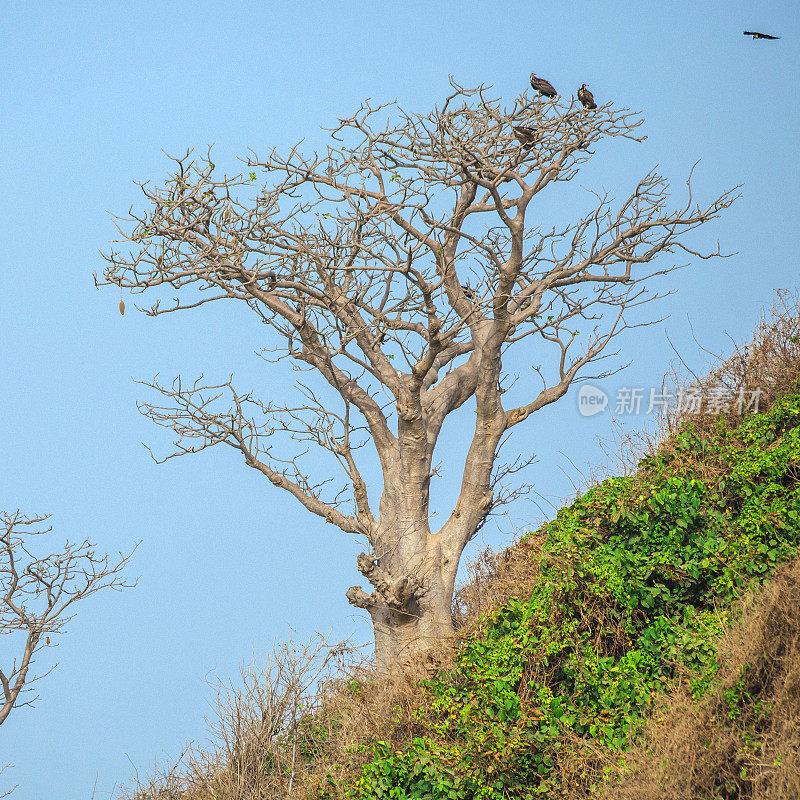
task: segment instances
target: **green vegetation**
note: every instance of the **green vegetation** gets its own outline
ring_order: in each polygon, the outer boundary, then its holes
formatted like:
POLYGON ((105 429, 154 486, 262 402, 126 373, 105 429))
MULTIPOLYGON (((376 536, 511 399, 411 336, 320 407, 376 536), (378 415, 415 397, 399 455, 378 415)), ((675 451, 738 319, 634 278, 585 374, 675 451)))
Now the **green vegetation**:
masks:
MULTIPOLYGON (((710 426, 687 421, 655 454, 643 459, 635 476, 609 479, 583 495, 537 533, 543 543, 529 557, 538 559, 539 579, 476 626, 475 634, 463 637, 452 668, 423 683, 430 699, 416 714, 421 733, 399 750, 380 740, 369 745, 374 756, 356 780, 342 785, 330 780, 317 790, 320 797, 448 799, 585 796, 613 769, 613 754, 623 754, 641 730, 655 699, 687 678, 697 699, 710 690, 718 669, 716 644, 735 600, 797 554, 800 543, 800 393, 780 397, 766 413, 751 416, 734 426, 721 416, 710 426), (604 771, 596 754, 599 748, 606 755, 604 771)), ((726 695, 730 714, 752 697, 733 688, 726 695)))

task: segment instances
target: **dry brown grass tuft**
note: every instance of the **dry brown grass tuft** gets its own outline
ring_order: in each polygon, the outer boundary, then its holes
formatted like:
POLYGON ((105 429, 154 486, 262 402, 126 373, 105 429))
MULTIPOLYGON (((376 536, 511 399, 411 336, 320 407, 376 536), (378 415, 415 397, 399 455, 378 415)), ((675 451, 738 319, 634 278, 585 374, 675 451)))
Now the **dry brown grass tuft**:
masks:
POLYGON ((214 718, 209 722, 212 733, 211 747, 205 748, 189 746, 174 766, 162 769, 144 785, 136 776, 133 785, 123 790, 119 800, 275 800, 297 795, 311 763, 327 755, 323 746, 325 715, 321 713, 332 682, 347 670, 353 668, 358 652, 342 642, 332 647, 319 635, 309 641, 297 643, 290 640, 274 647, 272 651, 241 668, 239 678, 229 685, 220 681, 217 687, 214 718))
POLYGON ((743 346, 735 345, 733 353, 725 359, 719 359, 719 365, 704 377, 692 376, 691 380, 682 379, 676 370, 671 377, 676 388, 682 386, 685 391, 694 391, 704 399, 698 414, 674 409, 663 419, 661 439, 678 430, 685 421, 690 421, 697 427, 715 424, 719 414, 707 413, 713 398, 726 407, 725 422, 731 427, 738 425, 744 416, 752 412, 746 407, 754 392, 758 392, 758 411, 767 411, 779 396, 800 391, 800 292, 779 291, 776 300, 769 309, 762 311, 760 320, 749 343, 743 346), (739 397, 744 397, 744 403, 739 407, 739 397))
POLYGON ((608 790, 603 800, 796 800, 800 794, 800 558, 781 569, 772 582, 743 602, 743 620, 729 629, 719 642, 719 659, 723 667, 718 677, 719 684, 707 699, 697 702, 685 687, 665 700, 654 715, 646 734, 646 745, 630 754, 621 784, 608 790))
POLYGON ((462 635, 468 633, 480 619, 514 598, 527 599, 540 575, 540 561, 538 557, 545 537, 541 534, 532 534, 499 552, 493 552, 487 548, 468 566, 468 580, 456 592, 453 604, 453 616, 456 626, 462 635))
POLYGON ((214 718, 209 721, 213 736, 210 748, 188 747, 176 764, 162 769, 144 783, 137 778, 117 796, 121 800, 275 800, 313 795, 318 788, 327 788, 330 797, 335 797, 335 784, 355 779, 373 755, 368 745, 378 739, 400 749, 415 736, 429 733, 418 713, 425 705, 426 697, 418 684, 452 662, 452 642, 445 643, 436 651, 408 662, 389 677, 376 674, 355 648, 328 645, 320 636, 307 643, 288 642, 275 647, 264 659, 242 668, 236 682, 218 685, 214 718))
POLYGON ((430 699, 419 683, 453 664, 453 643, 449 641, 425 654, 408 661, 388 677, 363 666, 351 670, 332 685, 320 709, 318 721, 326 726, 327 733, 324 751, 308 768, 304 785, 306 791, 313 793, 317 788, 328 787, 329 797, 337 797, 336 790, 328 780, 328 775, 339 785, 355 780, 361 773, 363 766, 373 759, 372 742, 381 741, 398 750, 409 744, 415 736, 431 736, 424 711, 430 699))
MULTIPOLYGON (((668 458, 674 471, 679 475, 683 466, 711 483, 727 469, 709 451, 686 452, 675 446, 675 435, 686 425, 692 426, 700 443, 707 438, 702 434, 722 425, 729 429, 737 427, 754 410, 747 407, 755 392, 759 391, 757 411, 766 412, 782 394, 800 392, 800 292, 780 291, 774 304, 763 312, 749 344, 742 346, 734 345, 734 352, 726 358, 716 357, 719 365, 705 376, 697 376, 685 368, 673 368, 665 378, 662 391, 671 397, 702 397, 702 403, 692 412, 690 401, 687 407, 670 406, 660 416, 654 430, 626 431, 618 424, 615 436, 603 443, 603 450, 613 468, 607 473, 649 479, 647 468, 642 466, 641 459, 657 453, 668 458)), ((587 488, 597 482, 587 482, 587 488)))
MULTIPOLYGON (((742 346, 734 345, 734 352, 726 358, 715 356, 719 365, 705 376, 697 376, 686 367, 683 360, 666 375, 662 387, 662 392, 671 397, 681 396, 687 399, 686 407, 670 406, 659 417, 654 430, 629 431, 617 424, 614 436, 600 444, 610 464, 603 474, 633 476, 640 472, 640 460, 657 452, 675 454, 671 438, 686 424, 691 424, 699 434, 720 424, 735 428, 752 409, 747 407, 753 392, 759 391, 758 411, 767 411, 779 395, 800 392, 800 292, 779 291, 773 305, 763 312, 749 344, 742 346), (689 399, 693 395, 703 400, 693 414, 689 399), (740 394, 743 399, 740 414, 738 410, 740 394)), ((700 453, 693 461, 693 468, 703 461, 704 454, 700 453)), ((586 481, 587 488, 600 481, 586 481)), ((711 469, 715 469, 713 459, 708 462, 711 469)))

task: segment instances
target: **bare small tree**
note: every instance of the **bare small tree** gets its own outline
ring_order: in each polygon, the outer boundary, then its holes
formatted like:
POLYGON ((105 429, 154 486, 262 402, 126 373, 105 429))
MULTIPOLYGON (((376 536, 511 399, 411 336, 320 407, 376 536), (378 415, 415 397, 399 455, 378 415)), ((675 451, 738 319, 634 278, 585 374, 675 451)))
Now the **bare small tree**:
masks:
POLYGON ((520 488, 497 488, 519 465, 497 466, 498 449, 505 434, 535 412, 562 397, 576 380, 588 378, 583 368, 603 357, 611 339, 638 322, 626 320, 625 312, 654 298, 642 284, 677 267, 674 263, 647 270, 657 255, 680 252, 706 259, 720 252, 702 253, 685 245, 685 235, 717 216, 736 198, 729 191, 702 208, 689 197, 676 211, 668 208, 666 179, 650 171, 619 205, 607 194, 596 194, 587 215, 558 229, 536 226, 533 200, 547 187, 572 179, 604 138, 638 140, 639 116, 608 104, 590 112, 575 102, 545 101, 526 92, 508 107, 486 95, 489 88, 466 89, 452 82, 454 91, 441 106, 424 116, 368 103, 332 129, 326 151, 304 156, 297 145, 286 155, 249 156, 245 175, 217 178, 211 158, 175 157, 176 170, 161 187, 142 186, 148 209, 117 219, 126 252, 110 250, 102 283, 139 293, 155 290, 158 298, 144 313, 155 316, 226 299, 244 304, 278 335, 262 356, 268 361, 284 358, 322 378, 327 390, 299 383, 304 400, 296 406, 265 402, 235 389, 232 382, 149 382, 164 401, 141 403, 141 412, 176 435, 174 457, 225 443, 240 452, 246 463, 321 518, 369 543, 356 565, 373 590, 351 587, 347 599, 372 615, 378 666, 385 667, 452 631, 451 602, 460 555, 492 510, 516 497, 520 488), (446 417, 474 398, 476 413, 457 501, 437 530, 432 529, 429 496, 436 445, 446 417), (502 362, 507 351, 521 344, 530 365, 552 353, 550 368, 536 368, 543 384, 507 408, 502 399, 510 384, 502 362), (321 448, 343 472, 343 490, 325 493, 329 467, 315 478, 297 454, 279 450, 282 435, 321 448), (371 440, 383 476, 377 510, 370 499, 360 447, 371 440))
POLYGON ((121 572, 133 554, 121 555, 114 564, 107 555, 97 556, 89 539, 78 545, 66 542, 63 552, 39 554, 38 539, 53 531, 51 527, 41 528, 50 516, 25 517, 17 511, 12 513, 0 512, 0 634, 21 633, 20 657, 3 656, 12 662, 0 664, 0 683, 3 693, 3 703, 0 707, 0 725, 4 722, 14 707, 32 704, 36 698, 32 698, 23 703, 19 702, 20 695, 44 675, 32 678, 29 672, 35 653, 41 648, 54 646, 50 637, 60 632, 74 614, 68 613, 74 603, 105 587, 120 588, 130 586, 121 577, 121 572))

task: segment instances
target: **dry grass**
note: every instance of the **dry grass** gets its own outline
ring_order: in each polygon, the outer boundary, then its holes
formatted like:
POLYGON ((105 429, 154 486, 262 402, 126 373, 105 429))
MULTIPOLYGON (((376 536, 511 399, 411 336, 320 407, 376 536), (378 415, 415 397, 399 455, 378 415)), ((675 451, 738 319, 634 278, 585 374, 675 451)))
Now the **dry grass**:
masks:
POLYGON ((733 354, 724 359, 717 357, 718 366, 705 376, 687 375, 674 368, 669 378, 675 393, 680 387, 685 392, 694 391, 704 399, 697 413, 672 408, 662 419, 662 425, 655 441, 662 442, 689 420, 698 430, 717 424, 719 414, 711 413, 712 397, 726 407, 725 423, 731 427, 738 425, 744 416, 753 412, 746 407, 754 392, 758 392, 758 411, 767 411, 779 396, 800 391, 800 292, 779 291, 773 305, 764 311, 749 343, 743 346, 734 344, 733 354), (737 408, 740 396, 745 397, 741 409, 737 408))
MULTIPOLYGON (((764 412, 772 406, 776 398, 784 394, 800 392, 800 292, 779 291, 773 306, 761 312, 761 317, 749 343, 743 346, 735 345, 732 354, 725 358, 714 356, 719 364, 705 376, 697 376, 679 358, 680 366, 674 366, 665 377, 661 392, 670 397, 696 395, 703 399, 696 413, 673 404, 660 414, 654 430, 627 431, 617 424, 614 437, 601 444, 610 466, 604 473, 633 476, 640 472, 640 460, 657 452, 675 454, 672 438, 685 424, 691 424, 699 434, 721 423, 732 429, 740 424, 744 416, 753 412, 746 407, 754 392, 759 391, 758 410, 764 412), (740 392, 745 397, 740 414, 737 409, 740 392), (724 415, 715 411, 713 402, 726 409, 724 415)), ((708 479, 715 477, 716 464, 710 458, 708 479)), ((586 488, 597 484, 599 480, 586 480, 586 488)), ((693 462, 694 467, 704 458, 702 453, 693 462)))
POLYGON ((478 621, 513 598, 527 599, 526 592, 530 592, 538 580, 540 573, 540 561, 538 557, 544 537, 540 534, 533 534, 499 552, 493 552, 487 548, 468 566, 468 580, 456 592, 453 605, 453 615, 456 626, 462 635, 468 634, 478 621))
POLYGON ((236 683, 218 685, 214 718, 208 722, 213 735, 210 748, 188 747, 177 762, 162 769, 143 783, 138 777, 118 795, 119 800, 273 800, 310 795, 319 787, 330 786, 329 776, 336 783, 354 779, 372 756, 371 749, 358 746, 381 740, 401 749, 415 736, 427 733, 417 714, 425 705, 426 698, 418 683, 452 662, 452 642, 446 642, 437 650, 408 663, 389 677, 378 675, 356 650, 340 644, 332 647, 318 636, 308 643, 283 643, 262 659, 242 668, 236 683))
MULTIPOLYGON (((414 737, 430 734, 423 720, 428 697, 418 684, 452 662, 452 643, 446 643, 435 652, 408 662, 388 677, 379 675, 370 670, 359 670, 360 674, 353 673, 337 682, 325 699, 320 717, 329 732, 323 754, 308 766, 305 783, 306 791, 329 785, 329 775, 338 783, 350 782, 360 775, 363 766, 374 758, 370 744, 375 741, 387 742, 393 749, 403 749, 414 737)), ((329 796, 336 796, 335 790, 329 796)))
POLYGON ((800 797, 800 587, 800 559, 784 567, 768 585, 745 601, 743 619, 719 640, 719 659, 723 665, 716 690, 703 702, 694 701, 686 687, 666 699, 658 708, 647 731, 646 745, 630 754, 621 785, 608 790, 604 800, 794 800, 800 797))
POLYGON ((241 669, 237 680, 230 684, 218 682, 214 718, 208 722, 213 736, 209 748, 188 747, 176 764, 165 768, 143 784, 138 777, 119 795, 122 800, 274 800, 296 795, 309 764, 323 756, 320 745, 324 722, 323 705, 339 675, 355 668, 358 661, 357 650, 341 643, 331 647, 320 635, 306 643, 289 640, 241 669))

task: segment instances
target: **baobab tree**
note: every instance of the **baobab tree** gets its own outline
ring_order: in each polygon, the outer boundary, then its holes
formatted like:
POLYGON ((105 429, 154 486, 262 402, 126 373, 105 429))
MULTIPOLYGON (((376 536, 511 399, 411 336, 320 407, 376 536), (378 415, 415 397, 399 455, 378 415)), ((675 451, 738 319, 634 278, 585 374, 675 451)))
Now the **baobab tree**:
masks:
POLYGON ((666 179, 653 171, 643 177, 622 203, 598 194, 582 218, 548 230, 536 225, 532 202, 549 186, 571 180, 604 138, 638 140, 639 115, 607 104, 590 113, 573 102, 546 101, 528 89, 508 107, 488 96, 489 87, 463 88, 451 80, 454 92, 429 114, 415 114, 368 102, 333 128, 324 150, 304 155, 300 146, 263 156, 250 152, 243 175, 218 177, 209 155, 174 157, 175 169, 160 187, 142 184, 146 208, 117 218, 120 236, 97 283, 155 296, 152 304, 139 309, 154 317, 219 301, 240 302, 272 329, 264 361, 286 359, 323 380, 297 384, 304 398, 296 405, 266 402, 236 388, 233 381, 146 382, 158 395, 139 405, 143 414, 174 433, 174 448, 158 461, 226 443, 240 453, 246 464, 322 519, 367 541, 356 566, 372 588, 350 587, 347 600, 372 616, 377 664, 385 669, 450 632, 454 583, 461 553, 495 508, 517 495, 503 480, 516 470, 498 465, 498 450, 504 435, 565 393, 629 326, 626 312, 656 297, 644 284, 678 266, 671 262, 647 265, 666 253, 708 258, 721 253, 693 250, 686 242, 688 233, 718 216, 735 198, 729 191, 701 208, 690 196, 676 209, 669 208, 666 179), (475 416, 457 499, 436 530, 431 526, 430 493, 436 447, 446 418, 474 399, 475 416), (502 359, 516 347, 538 371, 542 382, 514 405, 503 404, 509 383, 502 359), (331 472, 315 473, 296 453, 280 451, 281 435, 322 449, 343 474, 342 489, 325 494, 331 472), (365 443, 373 447, 382 478, 369 488, 364 467, 365 443))
POLYGON ((40 542, 53 530, 50 526, 42 527, 49 516, 26 517, 20 511, 0 513, 0 634, 12 637, 3 647, 4 659, 0 666, 0 725, 4 722, 13 708, 34 703, 35 697, 20 703, 20 697, 45 675, 32 676, 30 671, 36 652, 55 645, 51 638, 60 633, 71 618, 75 603, 104 588, 122 588, 128 586, 121 573, 133 554, 121 555, 115 563, 106 555, 98 555, 88 539, 80 544, 65 543, 63 551, 52 552, 40 542), (19 643, 18 657, 13 656, 15 634, 19 643))

